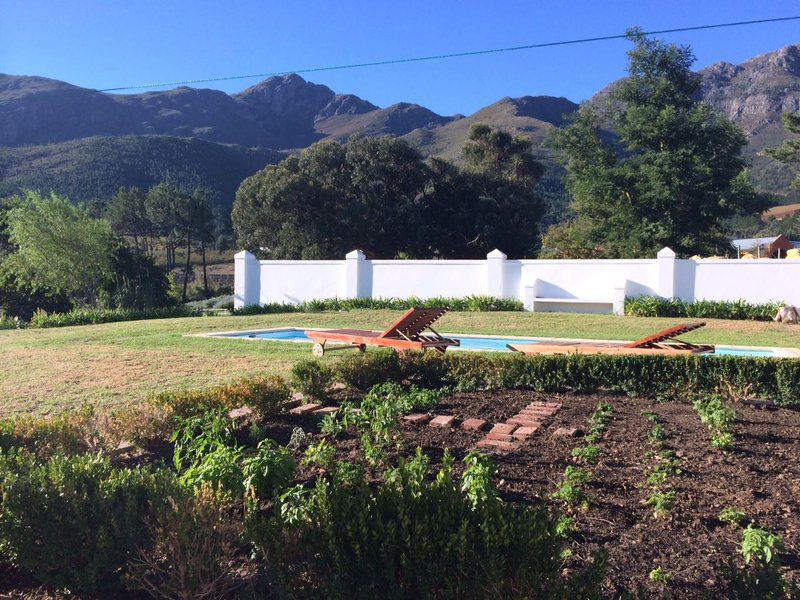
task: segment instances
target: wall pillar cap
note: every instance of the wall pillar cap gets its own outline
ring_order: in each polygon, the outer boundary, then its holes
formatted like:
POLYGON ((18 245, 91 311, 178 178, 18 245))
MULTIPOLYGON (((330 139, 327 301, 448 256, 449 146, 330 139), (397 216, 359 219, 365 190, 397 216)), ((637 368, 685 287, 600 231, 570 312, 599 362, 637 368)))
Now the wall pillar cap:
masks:
POLYGON ((487 254, 487 258, 490 259, 506 259, 507 255, 498 249, 494 249, 494 250, 487 254))
POLYGON ((673 250, 668 247, 665 247, 657 253, 657 258, 676 258, 676 254, 673 250))
POLYGON ((235 260, 236 259, 246 259, 251 257, 254 258, 256 257, 253 254, 246 250, 242 250, 234 255, 235 260))
POLYGON ((364 253, 360 250, 356 249, 346 254, 346 259, 352 259, 363 260, 366 258, 364 253))

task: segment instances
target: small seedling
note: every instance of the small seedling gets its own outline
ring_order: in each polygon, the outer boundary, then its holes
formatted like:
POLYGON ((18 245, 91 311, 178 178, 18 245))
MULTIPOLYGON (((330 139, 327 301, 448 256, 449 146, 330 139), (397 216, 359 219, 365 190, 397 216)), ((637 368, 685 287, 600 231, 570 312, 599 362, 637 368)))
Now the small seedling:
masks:
POLYGON ((567 465, 562 480, 558 488, 551 496, 554 500, 562 501, 570 505, 580 505, 583 507, 589 505, 582 487, 590 479, 590 474, 585 470, 581 468, 567 465))
POLYGON ((676 499, 676 493, 673 489, 668 491, 656 491, 652 493, 650 497, 646 500, 646 504, 653 507, 654 515, 656 518, 664 516, 670 512, 674 507, 676 499))
POLYGON ((642 412, 642 416, 643 416, 648 420, 654 423, 657 423, 659 419, 659 414, 653 411, 646 410, 642 412))
POLYGON ((601 449, 597 446, 593 445, 586 445, 572 450, 571 455, 578 460, 586 464, 595 464, 598 458, 602 453, 601 449))
POLYGON ((719 433, 712 435, 711 442, 712 447, 723 452, 729 452, 733 450, 734 446, 734 435, 730 432, 726 432, 722 433, 719 433))
POLYGON ((731 525, 740 525, 746 518, 746 514, 743 512, 731 507, 725 507, 718 513, 718 519, 722 522, 731 525))
POLYGON ((650 571, 649 578, 651 581, 666 584, 670 582, 673 578, 673 574, 664 570, 661 566, 660 566, 650 571))
POLYGON ((561 538, 567 538, 571 535, 574 530, 574 522, 573 518, 563 515, 559 515, 556 521, 555 531, 557 536, 561 538))
POLYGON ((660 424, 656 423, 649 432, 648 437, 648 441, 652 444, 660 441, 664 439, 664 427, 660 424))

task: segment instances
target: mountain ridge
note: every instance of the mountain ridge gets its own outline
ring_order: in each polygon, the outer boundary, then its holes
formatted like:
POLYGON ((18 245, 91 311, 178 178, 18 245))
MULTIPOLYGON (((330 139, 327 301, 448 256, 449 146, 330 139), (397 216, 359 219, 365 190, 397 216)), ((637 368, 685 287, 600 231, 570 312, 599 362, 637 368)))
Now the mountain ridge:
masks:
MULTIPOLYGON (((324 138, 342 142, 354 134, 401 136, 426 156, 437 156, 456 161, 471 124, 481 122, 531 138, 538 157, 553 166, 543 142, 551 130, 562 125, 564 118, 580 106, 564 97, 544 96, 505 97, 469 115, 440 115, 423 106, 402 101, 382 108, 354 94, 337 93, 324 85, 309 82, 297 75, 270 77, 233 95, 210 89, 179 87, 174 89, 126 95, 109 94, 42 77, 0 74, 0 193, 10 193, 28 183, 45 180, 59 188, 58 173, 80 183, 67 186, 76 196, 86 196, 93 186, 91 173, 85 173, 101 146, 124 161, 116 171, 106 163, 102 172, 113 178, 112 184, 105 183, 90 195, 106 194, 108 187, 158 179, 182 171, 193 174, 194 179, 206 180, 203 170, 217 171, 219 165, 207 165, 206 160, 230 161, 236 174, 257 169, 324 138), (190 149, 194 162, 176 159, 176 169, 163 162, 180 148, 190 149), (125 146, 153 153, 153 162, 145 168, 147 157, 135 162, 125 146), (26 172, 26 162, 35 154, 41 172, 26 172), (126 175, 126 164, 136 173, 126 175)), ((762 149, 779 145, 787 136, 781 126, 780 113, 800 111, 800 45, 796 44, 751 58, 738 65, 721 61, 698 71, 702 78, 700 96, 746 131, 749 142, 745 152, 757 184, 768 192, 784 193, 795 171, 763 156, 762 149)), ((600 107, 614 82, 586 101, 600 107)), ((219 187, 225 205, 231 203, 230 181, 219 187)))

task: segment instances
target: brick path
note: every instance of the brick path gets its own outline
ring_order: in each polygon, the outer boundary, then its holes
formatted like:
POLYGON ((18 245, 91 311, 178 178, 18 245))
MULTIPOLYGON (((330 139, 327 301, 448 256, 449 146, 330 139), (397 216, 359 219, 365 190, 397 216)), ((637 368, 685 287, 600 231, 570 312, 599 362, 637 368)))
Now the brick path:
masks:
POLYGON ((477 448, 503 453, 513 452, 526 440, 533 435, 544 425, 546 420, 559 411, 562 405, 558 403, 546 402, 534 402, 529 404, 517 414, 502 423, 496 423, 485 437, 477 443, 477 448))

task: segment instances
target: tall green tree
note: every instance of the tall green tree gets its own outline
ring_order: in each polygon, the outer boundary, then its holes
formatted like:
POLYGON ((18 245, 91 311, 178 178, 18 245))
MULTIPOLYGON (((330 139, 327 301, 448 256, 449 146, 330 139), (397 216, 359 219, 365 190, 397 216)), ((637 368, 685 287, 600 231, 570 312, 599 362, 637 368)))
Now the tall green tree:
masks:
POLYGON ((110 201, 106 206, 104 215, 111 225, 113 231, 119 235, 131 237, 137 250, 152 250, 152 243, 153 224, 148 217, 146 207, 147 193, 135 186, 124 186, 119 188, 110 201))
POLYGON ((185 228, 181 222, 181 215, 185 210, 185 206, 188 202, 188 194, 176 185, 168 183, 161 183, 151 187, 148 191, 144 201, 146 219, 152 224, 154 233, 164 241, 165 256, 167 269, 173 269, 176 265, 176 258, 175 254, 177 247, 181 245, 185 228))
POLYGON ((682 255, 715 254, 730 247, 722 229, 723 218, 760 211, 765 203, 751 185, 741 152, 747 141, 743 132, 697 97, 701 78, 690 70, 695 58, 689 48, 644 37, 639 30, 630 30, 629 38, 635 46, 628 53, 628 76, 611 91, 607 111, 602 125, 608 124, 615 138, 611 141, 601 132, 601 119, 591 107, 584 105, 570 125, 554 135, 553 144, 567 168, 567 186, 573 197, 574 221, 549 229, 543 243, 548 253, 563 256, 597 255, 611 257, 649 257, 666 245, 682 255))
MULTIPOLYGON (((800 137, 795 137, 784 141, 780 147, 773 149, 765 149, 765 154, 780 162, 786 164, 795 165, 800 164, 800 137)), ((782 115, 782 120, 784 127, 789 133, 800 136, 800 112, 796 113, 786 113, 782 115)), ((800 189, 800 173, 798 173, 790 185, 796 189, 800 189)))
POLYGON ((52 193, 48 197, 33 191, 27 191, 12 207, 5 216, 8 241, 13 250, 2 263, 17 279, 26 283, 33 289, 47 289, 60 294, 64 294, 90 305, 97 304, 99 291, 109 280, 113 272, 111 255, 114 244, 114 237, 107 221, 91 218, 86 209, 52 193))
POLYGON ((187 300, 189 274, 191 270, 191 258, 194 245, 200 245, 203 259, 204 282, 206 295, 208 295, 205 256, 205 246, 213 237, 213 227, 214 217, 207 190, 203 188, 198 188, 188 191, 170 183, 161 183, 150 189, 145 199, 145 207, 147 216, 157 232, 166 242, 167 264, 168 268, 175 268, 177 247, 183 245, 185 249, 185 260, 182 293, 183 302, 187 300))
POLYGON ((279 258, 338 258, 356 247, 376 257, 434 257, 467 258, 485 256, 486 252, 498 246, 515 255, 529 255, 537 244, 536 225, 542 209, 532 189, 541 171, 526 142, 483 126, 471 131, 465 169, 438 159, 427 162, 403 140, 388 137, 378 138, 355 137, 343 145, 333 142, 321 142, 245 180, 238 191, 231 218, 240 244, 263 255, 279 258))

